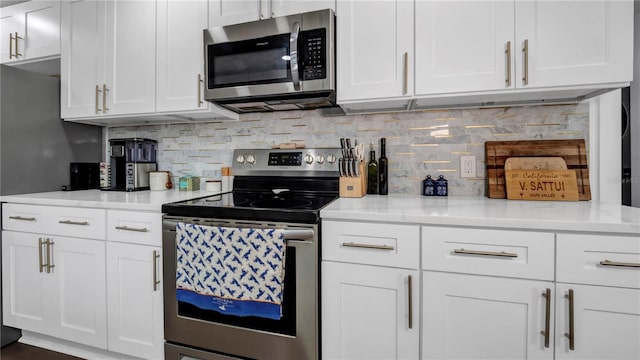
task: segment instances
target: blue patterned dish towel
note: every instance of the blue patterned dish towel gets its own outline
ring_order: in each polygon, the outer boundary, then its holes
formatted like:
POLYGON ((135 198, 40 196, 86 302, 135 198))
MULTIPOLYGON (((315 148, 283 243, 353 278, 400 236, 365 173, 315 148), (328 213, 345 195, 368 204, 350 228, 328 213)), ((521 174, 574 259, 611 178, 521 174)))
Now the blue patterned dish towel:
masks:
POLYGON ((194 224, 178 223, 176 227, 177 260, 176 275, 177 300, 192 304, 202 309, 213 310, 223 314, 242 316, 255 316, 277 320, 282 317, 282 303, 285 270, 284 263, 286 248, 283 229, 234 228, 203 226, 194 224))

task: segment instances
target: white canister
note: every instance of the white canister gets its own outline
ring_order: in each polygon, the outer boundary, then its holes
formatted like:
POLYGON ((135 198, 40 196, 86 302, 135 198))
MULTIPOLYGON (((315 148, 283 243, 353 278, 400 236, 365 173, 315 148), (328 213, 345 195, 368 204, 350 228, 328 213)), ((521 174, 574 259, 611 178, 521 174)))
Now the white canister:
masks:
POLYGON ((205 190, 208 192, 221 193, 222 191, 222 182, 219 180, 207 180, 205 183, 205 190))
POLYGON ((172 184, 169 171, 149 171, 149 182, 150 190, 166 190, 172 188, 172 184))

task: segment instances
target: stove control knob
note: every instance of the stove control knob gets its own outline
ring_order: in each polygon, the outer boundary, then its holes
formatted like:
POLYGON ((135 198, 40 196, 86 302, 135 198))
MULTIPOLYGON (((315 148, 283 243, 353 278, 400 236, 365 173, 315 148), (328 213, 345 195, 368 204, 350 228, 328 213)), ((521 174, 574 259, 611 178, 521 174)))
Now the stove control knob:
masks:
POLYGON ((241 154, 237 156, 236 161, 237 163, 244 164, 245 160, 245 156, 241 154))
POLYGON ((327 156, 327 160, 329 164, 334 164, 336 161, 337 160, 335 155, 331 154, 327 156))
POLYGON ((325 157, 322 155, 318 155, 316 159, 317 163, 319 164, 323 164, 325 161, 325 157))
POLYGON ((246 157, 246 162, 249 164, 255 164, 256 160, 255 156, 252 154, 248 154, 246 157))
POLYGON ((307 164, 311 164, 313 163, 314 159, 313 155, 312 155, 308 153, 308 154, 305 155, 305 161, 307 164))

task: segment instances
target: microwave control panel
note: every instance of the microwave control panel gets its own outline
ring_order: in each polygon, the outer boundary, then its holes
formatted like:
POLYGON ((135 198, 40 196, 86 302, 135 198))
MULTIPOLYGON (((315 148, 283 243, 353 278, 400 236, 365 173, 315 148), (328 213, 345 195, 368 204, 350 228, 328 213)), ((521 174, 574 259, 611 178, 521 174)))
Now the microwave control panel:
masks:
POLYGON ((302 80, 308 80, 323 79, 327 76, 326 72, 327 64, 327 46, 326 29, 324 28, 302 31, 300 35, 302 42, 301 60, 302 68, 302 80))

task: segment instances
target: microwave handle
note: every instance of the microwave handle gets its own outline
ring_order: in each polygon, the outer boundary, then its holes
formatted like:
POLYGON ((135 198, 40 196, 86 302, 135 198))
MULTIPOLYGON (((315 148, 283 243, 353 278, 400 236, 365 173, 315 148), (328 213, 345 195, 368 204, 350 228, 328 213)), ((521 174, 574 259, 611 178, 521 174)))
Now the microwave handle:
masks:
POLYGON ((290 37, 290 43, 291 73, 293 85, 296 91, 300 91, 299 63, 298 60, 298 40, 300 32, 300 22, 294 22, 292 31, 290 37))

